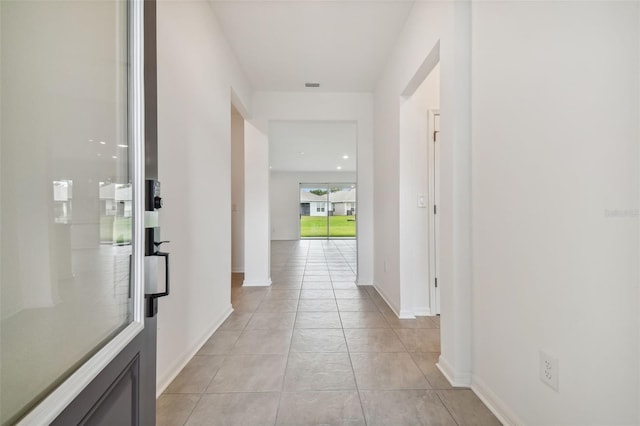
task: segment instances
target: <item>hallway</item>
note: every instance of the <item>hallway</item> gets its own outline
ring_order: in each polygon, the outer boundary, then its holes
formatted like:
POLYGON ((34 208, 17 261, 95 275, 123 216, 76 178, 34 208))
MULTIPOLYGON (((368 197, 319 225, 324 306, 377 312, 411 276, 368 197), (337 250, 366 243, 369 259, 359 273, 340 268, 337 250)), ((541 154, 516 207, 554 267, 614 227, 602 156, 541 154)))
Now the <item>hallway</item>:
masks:
POLYGON ((271 265, 273 285, 269 287, 242 287, 242 277, 234 274, 232 286, 232 301, 234 312, 215 333, 158 399, 158 425, 298 425, 315 424, 390 425, 435 424, 442 425, 489 425, 500 424, 474 393, 466 389, 452 389, 436 367, 440 346, 439 317, 419 317, 413 320, 399 320, 373 288, 358 288, 354 283, 356 267, 356 240, 272 241, 271 265))

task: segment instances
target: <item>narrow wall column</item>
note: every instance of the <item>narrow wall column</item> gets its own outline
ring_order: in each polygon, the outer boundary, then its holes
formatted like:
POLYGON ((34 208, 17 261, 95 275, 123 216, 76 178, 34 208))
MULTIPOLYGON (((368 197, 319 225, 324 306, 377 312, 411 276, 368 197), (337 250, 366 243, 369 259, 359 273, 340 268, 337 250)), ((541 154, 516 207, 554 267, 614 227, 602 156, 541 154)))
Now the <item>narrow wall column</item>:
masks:
POLYGON ((245 277, 243 285, 248 286, 267 286, 271 284, 270 273, 270 229, 269 178, 269 152, 267 132, 251 122, 245 121, 244 131, 245 135, 245 150, 244 154, 245 164, 245 233, 244 237, 245 245, 245 277))
POLYGON ((470 110, 471 46, 471 2, 463 1, 452 4, 448 35, 441 40, 441 114, 440 175, 439 230, 440 234, 438 271, 441 294, 441 354, 438 365, 454 386, 470 386, 472 370, 471 344, 472 340, 471 301, 472 286, 471 267, 471 140, 470 132, 471 120, 470 110))
POLYGON ((244 272, 244 176, 245 171, 244 162, 244 119, 236 109, 232 107, 231 122, 231 200, 232 228, 231 232, 232 236, 232 273, 240 273, 244 272))

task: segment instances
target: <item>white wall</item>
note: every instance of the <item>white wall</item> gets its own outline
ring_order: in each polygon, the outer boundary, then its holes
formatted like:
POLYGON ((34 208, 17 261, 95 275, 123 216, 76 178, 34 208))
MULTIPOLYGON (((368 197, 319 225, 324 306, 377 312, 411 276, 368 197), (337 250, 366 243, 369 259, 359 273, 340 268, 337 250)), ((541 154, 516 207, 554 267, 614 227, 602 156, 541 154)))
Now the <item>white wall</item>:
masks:
POLYGON ((232 87, 245 106, 250 104, 250 89, 220 29, 208 1, 159 1, 157 6, 158 20, 158 105, 159 173, 165 204, 160 214, 163 239, 172 240, 167 248, 172 254, 172 295, 160 300, 158 323, 158 392, 162 391, 172 378, 230 312, 231 232, 230 108, 232 87))
POLYGON ((432 210, 427 202, 424 207, 418 207, 418 195, 423 196, 427 201, 429 196, 429 184, 433 161, 429 154, 429 144, 432 143, 428 133, 428 124, 429 110, 440 109, 440 68, 438 63, 412 96, 401 100, 400 111, 400 165, 399 206, 400 228, 400 283, 403 299, 407 302, 402 304, 402 316, 431 315, 431 308, 429 286, 430 275, 429 264, 429 221, 432 210))
MULTIPOLYGON (((429 64, 430 53, 439 47, 441 74, 441 172, 439 278, 441 293, 441 312, 442 352, 439 365, 456 385, 469 385, 471 377, 471 355, 470 198, 470 113, 469 109, 470 51, 470 4, 466 2, 416 2, 376 87, 375 98, 374 180, 376 213, 375 218, 375 286, 395 311, 403 316, 411 316, 411 294, 407 292, 407 286, 401 287, 400 257, 401 253, 400 236, 401 211, 400 186, 410 175, 401 166, 400 133, 400 107, 403 95, 426 77, 425 64, 429 64)), ((406 202, 410 209, 416 204, 413 196, 406 202)))
POLYGON ((232 241, 231 245, 232 249, 232 272, 244 272, 244 172, 244 119, 236 109, 232 107, 231 124, 231 189, 232 241))
POLYGON ((271 240, 299 240, 300 220, 299 214, 300 210, 299 198, 300 200, 300 183, 347 183, 356 181, 356 173, 352 172, 297 172, 271 171, 270 176, 271 236, 271 240))
POLYGON ((253 116, 264 120, 307 121, 315 120, 324 121, 350 121, 357 122, 357 174, 358 196, 358 283, 362 285, 369 285, 373 283, 373 236, 374 214, 373 193, 373 102, 372 95, 368 93, 321 93, 299 92, 255 92, 253 100, 253 116))
POLYGON ((474 387, 494 398, 494 402, 516 424, 590 425, 639 424, 638 275, 639 109, 639 6, 638 2, 482 2, 473 5, 473 220, 474 286, 473 321, 474 387), (559 393, 548 388, 538 379, 538 358, 540 349, 559 358, 559 393), (620 210, 618 218, 606 213, 620 210))
POLYGON ((267 286, 271 284, 270 273, 270 249, 269 166, 269 152, 268 137, 264 129, 264 121, 257 120, 253 122, 245 121, 245 239, 244 244, 245 248, 245 271, 243 285, 248 286, 267 286))

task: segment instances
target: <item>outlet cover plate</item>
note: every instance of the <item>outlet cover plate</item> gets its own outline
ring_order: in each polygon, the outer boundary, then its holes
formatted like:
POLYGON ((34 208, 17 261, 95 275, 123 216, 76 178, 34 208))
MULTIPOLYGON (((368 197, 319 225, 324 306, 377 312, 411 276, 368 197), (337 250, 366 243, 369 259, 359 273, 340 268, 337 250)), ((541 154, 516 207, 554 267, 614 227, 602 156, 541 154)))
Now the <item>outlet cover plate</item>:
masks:
POLYGON ((540 351, 539 373, 541 381, 556 391, 558 391, 559 380, 559 364, 558 359, 549 355, 544 352, 540 351))

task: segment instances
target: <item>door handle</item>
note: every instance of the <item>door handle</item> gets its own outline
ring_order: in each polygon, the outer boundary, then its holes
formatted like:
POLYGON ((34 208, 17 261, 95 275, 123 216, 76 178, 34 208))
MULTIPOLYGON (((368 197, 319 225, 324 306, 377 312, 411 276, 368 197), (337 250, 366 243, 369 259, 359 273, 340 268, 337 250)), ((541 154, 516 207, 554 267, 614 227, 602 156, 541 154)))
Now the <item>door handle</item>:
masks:
POLYGON ((154 317, 158 311, 158 298, 168 296, 170 292, 170 256, 168 252, 155 251, 152 255, 145 256, 145 293, 146 317, 154 317), (158 288, 161 284, 161 274, 164 272, 165 289, 158 288), (162 272, 161 266, 158 264, 159 258, 164 258, 165 265, 162 272))
POLYGON ((162 244, 166 243, 170 243, 170 241, 166 240, 164 241, 155 242, 153 243, 156 248, 159 248, 162 244))
POLYGON ((160 256, 165 258, 165 278, 166 282, 165 291, 160 293, 153 293, 148 295, 149 297, 156 298, 168 296, 170 291, 170 277, 169 270, 170 272, 169 263, 169 252, 160 252, 158 251, 153 254, 153 256, 160 256))

